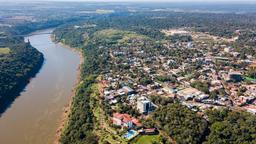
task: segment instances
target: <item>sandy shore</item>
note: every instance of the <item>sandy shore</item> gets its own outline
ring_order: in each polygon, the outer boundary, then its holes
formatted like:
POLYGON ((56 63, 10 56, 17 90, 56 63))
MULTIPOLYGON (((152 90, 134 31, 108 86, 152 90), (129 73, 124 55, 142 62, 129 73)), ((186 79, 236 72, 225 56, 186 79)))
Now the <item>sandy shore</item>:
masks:
MULTIPOLYGON (((72 89, 72 94, 67 105, 64 107, 63 112, 63 113, 58 124, 59 124, 58 128, 57 128, 55 137, 54 142, 54 144, 59 144, 60 142, 61 135, 64 129, 68 122, 68 116, 69 116, 71 112, 71 108, 74 96, 75 96, 77 88, 79 85, 81 81, 81 69, 84 62, 84 57, 82 51, 80 49, 74 48, 71 47, 62 43, 57 43, 59 44, 66 48, 67 48, 79 54, 80 59, 80 63, 78 68, 77 71, 77 78, 76 83, 72 89)), ((53 36, 51 36, 52 41, 54 42, 53 36)))

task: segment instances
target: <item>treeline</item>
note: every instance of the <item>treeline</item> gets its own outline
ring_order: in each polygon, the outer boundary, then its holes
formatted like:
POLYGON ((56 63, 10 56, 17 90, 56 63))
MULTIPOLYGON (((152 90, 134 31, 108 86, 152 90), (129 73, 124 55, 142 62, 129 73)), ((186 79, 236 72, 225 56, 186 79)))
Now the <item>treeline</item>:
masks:
POLYGON ((72 18, 69 17, 64 19, 57 18, 59 19, 51 19, 43 21, 35 22, 25 22, 20 24, 16 24, 14 30, 15 28, 15 34, 18 35, 22 35, 30 33, 37 30, 46 29, 56 27, 63 24, 68 23, 75 21, 81 20, 82 19, 86 19, 86 17, 76 17, 72 18))
POLYGON ((144 122, 145 125, 154 126, 168 134, 177 144, 196 144, 200 143, 207 144, 239 144, 243 143, 247 144, 256 143, 256 128, 255 130, 256 117, 246 112, 241 112, 233 111, 225 109, 219 110, 208 110, 204 118, 193 111, 182 105, 178 103, 174 103, 172 104, 168 104, 164 106, 157 109, 153 114, 151 118, 144 122))
POLYGON ((108 17, 101 18, 95 18, 94 21, 102 27, 116 27, 122 29, 126 29, 135 30, 139 32, 153 36, 156 38, 161 36, 159 30, 164 29, 182 27, 187 27, 194 28, 194 30, 203 32, 207 32, 214 35, 226 37, 231 37, 235 35, 236 30, 245 30, 247 31, 249 27, 251 31, 252 30, 256 30, 256 23, 255 16, 251 15, 241 14, 224 14, 202 13, 187 13, 163 12, 141 12, 128 14, 119 16, 120 15, 112 15, 108 17))
MULTIPOLYGON (((80 24, 84 22, 85 23, 94 24, 96 29, 101 30, 99 29, 113 28, 125 30, 134 31, 140 34, 146 35, 150 37, 158 40, 168 38, 160 31, 163 29, 175 28, 184 27, 191 28, 196 31, 205 32, 213 35, 230 38, 238 35, 237 30, 242 31, 246 33, 251 31, 252 34, 242 35, 241 37, 241 41, 245 41, 251 44, 255 41, 255 37, 253 34, 256 30, 256 18, 254 15, 238 14, 225 14, 203 13, 187 13, 165 12, 160 12, 140 12, 134 13, 124 12, 120 15, 119 13, 105 16, 95 16, 91 18, 86 19, 86 21, 81 21, 80 24)), ((79 34, 80 32, 78 31, 84 28, 80 28, 76 30, 79 34)), ((188 36, 188 40, 186 37, 186 41, 191 40, 188 36)))
POLYGON ((156 121, 156 124, 158 128, 164 131, 169 135, 174 138, 175 141, 179 144, 194 144, 201 143, 204 139, 206 136, 208 129, 207 121, 201 117, 197 115, 197 114, 186 107, 179 104, 173 104, 163 107, 161 107, 153 114, 152 119, 156 121))
POLYGON ((76 91, 76 95, 73 99, 71 113, 69 116, 69 119, 64 131, 62 133, 60 142, 63 144, 68 144, 72 143, 77 144, 97 144, 97 136, 93 134, 94 120, 93 111, 92 113, 92 108, 90 105, 90 101, 91 87, 92 85, 95 81, 96 77, 95 76, 97 75, 90 75, 85 78, 83 78, 83 82, 78 88, 76 91))
POLYGON ((42 54, 30 45, 30 43, 26 43, 24 42, 22 37, 17 37, 13 38, 11 37, 8 37, 0 39, 0 43, 5 45, 0 46, 2 47, 6 47, 10 49, 10 53, 0 56, 0 113, 2 113, 15 98, 18 94, 25 86, 29 81, 30 78, 34 76, 40 68, 42 64, 44 59, 42 54))
MULTIPOLYGON (((78 88, 75 96, 73 99, 71 111, 68 122, 61 136, 60 142, 64 144, 76 143, 77 144, 97 144, 98 139, 97 136, 93 133, 94 125, 95 118, 92 111, 93 107, 90 104, 92 100, 90 96, 92 93, 92 86, 96 81, 96 77, 105 69, 106 65, 104 64, 107 58, 101 55, 104 54, 104 50, 99 49, 99 44, 93 36, 92 38, 88 39, 87 43, 88 44, 80 48, 83 52, 84 58, 85 58, 84 63, 82 66, 81 74, 81 78, 82 84, 78 88)), ((57 39, 62 40, 57 37, 60 34, 56 34, 56 30, 54 33, 57 39)), ((70 42, 65 44, 71 44, 70 42)))

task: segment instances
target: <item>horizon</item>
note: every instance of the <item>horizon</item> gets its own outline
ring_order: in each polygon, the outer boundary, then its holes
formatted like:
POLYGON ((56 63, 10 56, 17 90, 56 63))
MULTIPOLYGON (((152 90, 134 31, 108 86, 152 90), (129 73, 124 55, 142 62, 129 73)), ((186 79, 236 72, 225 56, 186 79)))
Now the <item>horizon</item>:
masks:
POLYGON ((43 2, 89 2, 87 3, 96 2, 113 3, 185 3, 183 2, 190 3, 197 3, 214 4, 256 4, 256 0, 247 0, 243 1, 237 0, 7 0, 0 0, 0 2, 12 3, 23 2, 43 2))

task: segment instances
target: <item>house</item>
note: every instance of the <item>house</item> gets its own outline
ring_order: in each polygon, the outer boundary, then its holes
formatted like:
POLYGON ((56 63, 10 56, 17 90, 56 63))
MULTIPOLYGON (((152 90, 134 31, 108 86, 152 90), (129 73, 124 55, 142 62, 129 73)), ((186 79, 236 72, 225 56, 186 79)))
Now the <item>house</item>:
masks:
POLYGON ((177 89, 175 85, 166 85, 168 86, 164 86, 163 89, 164 92, 171 94, 177 93, 178 90, 177 89))
POLYGON ((248 95, 256 97, 256 84, 251 84, 253 85, 246 85, 247 92, 246 90, 246 92, 248 95))
POLYGON ((113 116, 112 120, 114 125, 121 126, 123 127, 124 126, 128 128, 132 128, 133 126, 133 124, 131 120, 132 120, 131 116, 127 114, 114 113, 113 116))
POLYGON ((128 114, 114 113, 112 119, 113 124, 119 126, 123 127, 127 127, 129 129, 135 126, 142 126, 142 125, 139 120, 133 117, 128 114))
POLYGON ((121 89, 117 90, 117 92, 118 96, 122 96, 126 94, 126 93, 122 87, 121 89))
POLYGON ((256 70, 256 61, 253 62, 253 63, 249 65, 249 69, 250 68, 254 70, 256 70))
POLYGON ((244 97, 246 96, 240 96, 238 100, 238 101, 240 104, 241 105, 247 104, 252 102, 256 99, 255 98, 250 96, 244 97))
POLYGON ((194 99, 197 101, 201 101, 209 98, 209 95, 205 94, 201 94, 199 95, 194 99))
POLYGON ((246 111, 252 113, 252 114, 256 114, 256 106, 253 105, 249 105, 244 107, 246 111))
POLYGON ((230 47, 226 47, 225 49, 224 47, 224 52, 228 53, 232 50, 231 49, 230 47))
POLYGON ((157 134, 157 129, 155 128, 149 128, 141 130, 141 133, 144 134, 149 135, 153 135, 157 134))
POLYGON ((127 86, 124 86, 122 89, 125 93, 129 95, 134 94, 135 94, 135 91, 131 88, 127 86))

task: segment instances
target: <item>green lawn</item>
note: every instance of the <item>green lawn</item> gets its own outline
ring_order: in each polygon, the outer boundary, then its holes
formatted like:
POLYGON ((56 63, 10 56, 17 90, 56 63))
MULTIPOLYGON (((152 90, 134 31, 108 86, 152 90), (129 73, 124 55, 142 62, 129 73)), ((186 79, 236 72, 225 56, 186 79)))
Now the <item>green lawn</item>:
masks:
POLYGON ((135 144, 153 144, 153 142, 160 143, 158 144, 162 143, 158 141, 160 141, 160 136, 158 135, 142 135, 144 136, 140 136, 135 142, 135 144))
POLYGON ((10 49, 6 47, 7 48, 0 48, 0 54, 9 54, 10 53, 10 49))
POLYGON ((245 77, 246 80, 251 81, 256 81, 256 79, 249 77, 245 77))

